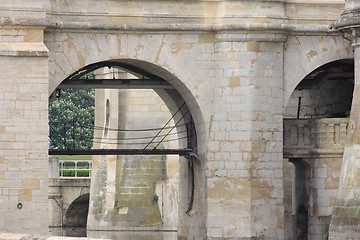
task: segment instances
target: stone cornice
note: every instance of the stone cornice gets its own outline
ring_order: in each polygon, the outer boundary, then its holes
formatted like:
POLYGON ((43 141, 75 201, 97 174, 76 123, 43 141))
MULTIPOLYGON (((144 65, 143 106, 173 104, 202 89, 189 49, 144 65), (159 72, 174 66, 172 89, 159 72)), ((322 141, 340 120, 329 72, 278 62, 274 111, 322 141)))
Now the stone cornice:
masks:
POLYGON ((360 18, 349 18, 347 19, 342 19, 338 21, 333 25, 331 27, 338 30, 344 30, 354 28, 359 28, 360 26, 360 18))
POLYGON ((6 12, 0 19, 0 25, 43 26, 49 30, 96 31, 148 32, 152 31, 159 32, 198 32, 245 31, 269 31, 279 33, 298 33, 327 34, 334 31, 328 26, 337 18, 339 8, 333 5, 339 4, 339 0, 255 0, 233 1, 208 0, 166 1, 157 0, 148 5, 146 1, 126 1, 122 3, 105 0, 101 5, 98 1, 96 5, 83 5, 89 0, 79 0, 70 5, 63 1, 54 1, 41 8, 34 8, 33 11, 41 14, 31 14, 32 8, 21 7, 13 8, 6 6, 1 8, 6 12), (320 6, 314 7, 309 3, 320 2, 320 6), (255 4, 252 2, 260 2, 255 4))
POLYGON ((179 32, 210 32, 233 31, 239 31, 243 30, 248 31, 270 31, 284 33, 319 33, 317 34, 326 33, 337 33, 330 26, 324 25, 303 25, 285 24, 263 23, 250 23, 228 24, 150 24, 146 23, 140 24, 119 24, 79 22, 66 23, 53 20, 33 20, 17 19, 17 20, 6 18, 0 18, 0 25, 38 26, 42 26, 48 29, 59 30, 78 30, 82 31, 91 30, 117 31, 130 32, 136 31, 179 32))
POLYGON ((0 56, 12 56, 33 57, 47 57, 48 55, 48 50, 44 44, 42 43, 0 43, 0 56))

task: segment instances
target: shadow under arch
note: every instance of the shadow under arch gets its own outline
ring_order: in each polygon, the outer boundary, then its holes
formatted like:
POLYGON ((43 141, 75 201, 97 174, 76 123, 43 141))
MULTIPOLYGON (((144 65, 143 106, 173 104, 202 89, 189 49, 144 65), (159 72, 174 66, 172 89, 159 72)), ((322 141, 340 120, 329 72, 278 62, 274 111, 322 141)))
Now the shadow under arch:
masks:
POLYGON ((89 193, 80 196, 73 201, 70 205, 66 212, 65 219, 64 218, 65 235, 68 236, 86 236, 86 231, 87 219, 89 208, 89 193))
POLYGON ((289 234, 288 238, 307 239, 308 237, 323 238, 328 235, 331 214, 334 204, 332 199, 336 199, 336 193, 340 174, 343 150, 346 142, 348 121, 352 100, 354 84, 354 59, 342 59, 329 62, 308 73, 294 89, 284 111, 284 135, 283 156, 293 164, 293 176, 287 176, 287 186, 284 191, 286 197, 284 202, 287 210, 284 217, 290 220, 285 222, 285 231, 289 234), (315 236, 312 232, 316 232, 315 236))
MULTIPOLYGON (((322 71, 327 68, 332 67, 337 65, 341 65, 349 67, 353 69, 354 65, 354 58, 350 57, 339 58, 335 59, 333 58, 329 58, 326 56, 322 57, 324 58, 319 58, 323 60, 324 61, 318 62, 315 64, 311 65, 311 68, 306 70, 301 71, 301 74, 298 73, 296 76, 292 76, 284 79, 287 83, 288 87, 284 88, 285 92, 283 104, 283 109, 285 109, 288 104, 289 101, 294 90, 298 88, 299 84, 305 79, 306 79, 316 72, 322 71)), ((292 71, 291 68, 284 70, 288 72, 292 71)))
MULTIPOLYGON (((171 87, 153 89, 164 102, 174 117, 174 122, 181 121, 187 122, 192 121, 194 124, 191 130, 192 134, 185 139, 179 140, 179 148, 189 148, 193 149, 193 155, 185 157, 180 156, 180 174, 181 178, 179 184, 180 188, 178 236, 187 236, 189 233, 197 237, 203 236, 206 216, 205 202, 205 168, 203 163, 205 159, 206 146, 205 142, 206 136, 206 130, 200 107, 191 92, 180 79, 165 69, 154 64, 145 61, 133 59, 117 59, 98 62, 83 67, 72 74, 62 81, 58 87, 66 83, 69 86, 86 74, 102 68, 119 68, 137 77, 142 80, 145 85, 148 81, 155 80, 160 84, 170 85, 171 87), (178 110, 180 114, 174 115, 178 110)), ((132 85, 125 81, 119 81, 119 85, 126 83, 132 85)), ((80 84, 86 85, 86 80, 80 84)), ((181 132, 185 129, 177 129, 181 132)), ((134 88, 142 88, 137 86, 134 88)))
MULTIPOLYGON (((315 68, 310 72, 303 76, 291 90, 291 93, 288 99, 285 99, 284 104, 284 117, 287 118, 286 113, 286 109, 292 104, 291 101, 294 96, 294 91, 310 90, 314 89, 319 88, 326 83, 332 81, 339 81, 343 80, 344 83, 347 80, 353 84, 354 74, 354 58, 347 58, 345 59, 340 59, 333 61, 327 62, 322 65, 315 68)), ((348 107, 350 109, 351 101, 350 99, 350 104, 348 107)))
POLYGON ((293 221, 294 221, 293 230, 293 236, 297 239, 307 239, 309 230, 309 223, 308 214, 310 206, 309 197, 310 199, 310 171, 311 167, 308 163, 302 159, 291 159, 288 161, 295 165, 294 188, 295 194, 294 199, 295 215, 293 221))

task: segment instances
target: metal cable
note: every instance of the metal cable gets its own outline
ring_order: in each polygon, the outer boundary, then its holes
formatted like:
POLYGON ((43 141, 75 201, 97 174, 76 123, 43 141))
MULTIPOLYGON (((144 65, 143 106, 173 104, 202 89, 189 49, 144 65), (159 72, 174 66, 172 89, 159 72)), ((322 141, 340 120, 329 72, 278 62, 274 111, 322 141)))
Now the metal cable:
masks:
POLYGON ((155 149, 159 146, 162 141, 166 138, 175 127, 177 127, 178 123, 189 113, 189 108, 176 123, 171 129, 168 133, 168 134, 165 135, 162 139, 154 148, 155 149))
MULTIPOLYGON (((93 137, 86 137, 79 135, 75 135, 76 137, 80 137, 75 139, 80 140, 93 140, 95 139, 100 140, 104 139, 111 140, 115 140, 127 141, 131 140, 146 139, 153 138, 153 136, 136 137, 124 138, 121 139, 117 138, 111 138, 93 137)), ((184 133, 188 131, 179 131, 181 132, 176 132, 168 134, 170 137, 170 135, 174 135, 184 133)), ((162 137, 166 135, 167 134, 165 134, 157 136, 158 137, 162 137)))
POLYGON ((145 149, 152 143, 159 134, 163 131, 167 124, 169 124, 172 119, 174 119, 174 118, 181 109, 185 104, 185 101, 178 109, 175 113, 175 114, 171 116, 171 117, 165 124, 162 129, 161 128, 158 132, 151 140, 144 148, 145 149))
MULTIPOLYGON (((97 142, 99 141, 93 141, 93 143, 99 143, 108 144, 125 145, 134 145, 147 144, 147 142, 127 143, 114 143, 103 141, 97 142)), ((167 142, 176 141, 178 140, 187 138, 189 136, 185 136, 183 137, 172 139, 157 141, 152 142, 155 143, 160 143, 157 146, 161 143, 163 142, 167 142)))
MULTIPOLYGON (((156 128, 138 129, 122 129, 108 128, 94 125, 93 128, 92 128, 88 126, 82 125, 78 124, 80 125, 74 125, 76 126, 89 129, 99 130, 103 130, 107 129, 108 131, 125 132, 132 132, 149 131, 154 131, 159 130, 164 128, 156 128)), ((58 124, 65 124, 62 122, 50 122, 49 125, 51 125, 55 123, 58 124)), ((168 126, 170 127, 166 127, 163 129, 171 129, 175 127, 173 126, 168 126)), ((177 125, 178 126, 182 126, 188 124, 186 123, 177 125)))

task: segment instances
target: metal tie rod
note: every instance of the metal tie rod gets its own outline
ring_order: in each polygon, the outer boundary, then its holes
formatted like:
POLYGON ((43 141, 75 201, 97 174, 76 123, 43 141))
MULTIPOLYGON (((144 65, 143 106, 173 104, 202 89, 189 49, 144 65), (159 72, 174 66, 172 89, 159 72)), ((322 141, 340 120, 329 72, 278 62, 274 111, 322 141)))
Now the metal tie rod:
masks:
POLYGON ((187 149, 100 149, 78 150, 56 149, 49 149, 49 152, 48 150, 49 155, 172 155, 189 156, 193 153, 193 149, 189 148, 185 148, 187 149))

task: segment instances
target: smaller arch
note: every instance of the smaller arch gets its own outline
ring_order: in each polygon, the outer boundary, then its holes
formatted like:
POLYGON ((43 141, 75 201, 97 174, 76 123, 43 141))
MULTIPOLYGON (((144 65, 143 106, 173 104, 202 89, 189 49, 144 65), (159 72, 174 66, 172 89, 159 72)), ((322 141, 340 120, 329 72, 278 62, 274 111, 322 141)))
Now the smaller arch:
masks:
MULTIPOLYGON (((284 190, 287 202, 285 216, 288 220, 285 227, 290 238, 305 239, 309 236, 318 237, 327 235, 331 213, 318 210, 322 208, 331 209, 333 205, 330 200, 326 203, 323 199, 332 199, 331 193, 322 190, 327 181, 332 181, 333 186, 338 182, 328 175, 327 172, 336 172, 338 164, 341 160, 341 154, 338 153, 346 140, 346 127, 351 108, 354 84, 354 59, 341 59, 328 62, 316 68, 304 76, 297 84, 292 91, 284 109, 284 157, 289 158, 293 166, 286 166, 292 170, 293 175, 287 177, 287 186, 284 190), (321 226, 316 223, 321 221, 321 226), (315 236, 312 232, 317 232, 315 236)), ((335 190, 334 186, 330 188, 335 190)))
POLYGON ((353 53, 351 50, 351 43, 340 36, 329 36, 325 37, 311 36, 291 36, 287 43, 284 59, 284 96, 283 106, 286 106, 292 93, 296 87, 307 75, 325 64, 345 59, 353 59, 353 53), (310 52, 313 52, 313 45, 317 49, 314 56, 309 56, 310 52), (324 45, 325 47, 320 47, 324 45))
POLYGON ((66 236, 76 236, 80 237, 82 236, 86 236, 86 230, 87 220, 89 208, 89 193, 87 193, 80 196, 73 201, 70 205, 66 212, 64 221, 65 233, 66 236))
POLYGON ((354 63, 353 59, 342 59, 327 63, 315 69, 306 75, 294 88, 284 108, 284 118, 324 118, 345 117, 349 115, 352 99, 352 95, 354 83, 354 63))

